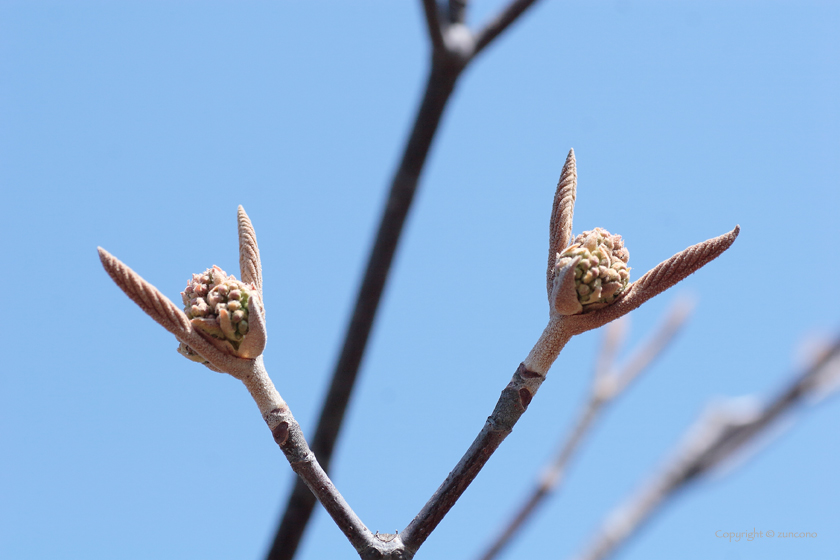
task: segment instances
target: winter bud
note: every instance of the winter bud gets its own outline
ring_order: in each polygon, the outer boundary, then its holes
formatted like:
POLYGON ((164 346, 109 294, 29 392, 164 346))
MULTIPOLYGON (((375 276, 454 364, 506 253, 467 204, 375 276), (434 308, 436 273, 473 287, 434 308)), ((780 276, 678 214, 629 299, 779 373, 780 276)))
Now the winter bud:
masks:
MULTIPOLYGON (((261 337, 261 341, 245 341, 249 331, 249 303, 253 302, 261 313, 262 305, 259 293, 253 285, 238 281, 233 275, 229 276, 219 267, 215 266, 201 274, 195 274, 181 295, 185 305, 184 311, 194 327, 205 335, 218 349, 235 356, 245 358, 252 358, 261 353, 264 346, 265 335, 264 331, 252 333, 252 337, 261 337)), ((206 363, 204 359, 183 342, 177 350, 190 360, 206 363)))
MULTIPOLYGON (((574 265, 574 292, 577 302, 573 301, 571 289, 555 295, 555 307, 563 314, 583 313, 604 307, 613 302, 618 295, 622 293, 629 283, 629 269, 627 265, 629 254, 620 235, 613 235, 600 227, 590 231, 586 231, 576 237, 573 243, 561 253, 557 254, 557 263, 555 267, 555 284, 562 282, 566 275, 572 272, 569 268, 574 265)), ((556 286, 554 291, 559 292, 560 286, 556 286)))

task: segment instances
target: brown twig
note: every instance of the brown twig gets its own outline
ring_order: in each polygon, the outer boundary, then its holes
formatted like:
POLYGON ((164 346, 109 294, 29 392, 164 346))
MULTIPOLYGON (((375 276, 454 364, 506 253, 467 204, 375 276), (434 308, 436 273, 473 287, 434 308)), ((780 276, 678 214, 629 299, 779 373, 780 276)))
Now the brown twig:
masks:
POLYGON ((373 535, 356 515, 338 491, 308 446, 299 425, 293 417, 290 410, 285 404, 273 409, 266 414, 266 422, 271 428, 273 438, 283 452, 292 468, 326 510, 360 555, 371 549, 376 549, 376 542, 373 535))
MULTIPOLYGON (((113 280, 144 312, 209 362, 208 366, 215 371, 227 373, 243 382, 257 405, 276 442, 295 471, 319 500, 360 555, 376 548, 376 539, 351 509, 329 479, 309 448, 298 424, 265 370, 261 352, 265 344, 261 304, 257 303, 258 297, 249 298, 250 335, 257 335, 259 351, 253 359, 232 356, 217 348, 207 336, 194 328, 188 316, 157 289, 125 264, 100 247, 98 251, 103 266, 113 280)), ((261 284, 261 271, 255 233, 244 209, 240 206, 238 212, 241 272, 244 279, 261 284)))
POLYGON ((734 399, 727 405, 719 405, 704 413, 687 432, 673 457, 659 473, 624 504, 610 513, 583 553, 576 558, 579 560, 601 560, 609 557, 650 519, 652 515, 686 486, 707 474, 722 463, 728 461, 763 434, 773 422, 811 397, 820 395, 829 376, 836 378, 840 373, 840 337, 829 349, 807 369, 795 377, 789 385, 757 411, 744 410, 740 399, 734 399))
MULTIPOLYGON (((738 232, 737 226, 733 232, 690 247, 660 264, 629 287, 623 296, 604 307, 588 313, 581 313, 579 304, 577 314, 566 314, 568 299, 573 298, 576 304, 578 295, 574 288, 574 269, 576 261, 555 272, 549 303, 549 322, 536 344, 517 370, 509 384, 503 391, 492 414, 473 443, 450 474, 404 531, 401 538, 409 551, 415 552, 463 493, 527 408, 560 352, 571 337, 619 318, 688 276, 718 256, 734 242, 738 232)), ((563 196, 564 191, 575 192, 574 181, 565 182, 561 179, 555 195, 555 201, 550 222, 549 249, 553 250, 559 236, 554 233, 571 231, 572 209, 564 212, 564 206, 570 206, 574 196, 563 196)), ((574 161, 571 151, 566 164, 574 161)))
MULTIPOLYGON (((333 451, 350 398, 398 242, 416 190, 421 173, 447 103, 462 71, 481 49, 473 49, 471 36, 466 44, 453 42, 451 46, 446 45, 435 1, 423 0, 424 14, 432 45, 431 67, 424 95, 398 167, 391 182, 390 191, 342 346, 312 440, 312 449, 328 472, 333 451)), ((296 480, 267 556, 267 560, 292 560, 314 508, 315 500, 308 488, 300 481, 296 480)), ((521 7, 522 2, 513 2, 493 24, 481 33, 482 48, 505 30, 527 6, 521 7)))
POLYGON ((468 450, 447 478, 408 526, 404 530, 401 535, 407 550, 416 551, 460 497, 504 439, 509 435, 517 421, 525 411, 545 378, 544 374, 529 370, 521 363, 511 381, 503 391, 493 412, 468 450))
POLYGON ((651 339, 635 352, 626 365, 617 372, 613 372, 614 357, 624 333, 624 320, 618 320, 607 325, 602 347, 598 354, 590 396, 570 433, 560 445, 556 457, 544 472, 530 494, 524 499, 517 511, 479 559, 490 560, 497 557, 535 512, 548 496, 557 491, 563 479, 567 465, 591 427, 606 405, 620 395, 662 352, 674 338, 688 317, 691 306, 680 300, 670 310, 662 324, 651 339))

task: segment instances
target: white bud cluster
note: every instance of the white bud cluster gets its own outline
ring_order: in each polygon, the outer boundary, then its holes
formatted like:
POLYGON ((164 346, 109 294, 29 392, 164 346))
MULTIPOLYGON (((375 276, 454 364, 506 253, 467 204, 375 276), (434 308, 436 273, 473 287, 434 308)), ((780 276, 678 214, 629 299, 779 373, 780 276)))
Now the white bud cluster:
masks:
MULTIPOLYGON (((228 275, 216 265, 200 274, 194 274, 186 288, 181 294, 185 313, 195 327, 213 338, 229 342, 235 354, 241 343, 249 331, 248 312, 249 299, 257 293, 254 286, 239 281, 232 275, 228 275)), ((199 355, 182 343, 178 351, 190 360, 204 362, 199 355)))
POLYGON ((206 320, 209 328, 214 322, 223 333, 222 337, 234 341, 240 341, 248 331, 248 301, 251 296, 251 287, 239 281, 233 275, 229 276, 216 265, 201 274, 194 274, 185 291, 181 293, 185 312, 190 319, 198 318, 206 320), (227 314, 228 320, 223 317, 227 314))
POLYGON ((620 235, 614 235, 600 227, 590 231, 586 231, 576 237, 574 243, 557 256, 556 270, 562 268, 578 257, 580 257, 574 271, 576 294, 584 312, 601 308, 611 303, 628 286, 630 269, 627 265, 629 254, 620 235))

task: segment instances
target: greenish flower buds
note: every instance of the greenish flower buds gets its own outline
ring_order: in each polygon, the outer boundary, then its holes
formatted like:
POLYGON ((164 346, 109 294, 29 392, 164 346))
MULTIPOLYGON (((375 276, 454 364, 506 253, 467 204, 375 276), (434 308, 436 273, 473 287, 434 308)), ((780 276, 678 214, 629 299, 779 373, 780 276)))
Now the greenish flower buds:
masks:
MULTIPOLYGON (((259 305, 259 294, 254 286, 237 280, 233 275, 229 276, 216 265, 200 274, 194 274, 186 288, 181 294, 185 313, 194 327, 210 337, 215 346, 231 354, 241 357, 254 357, 243 355, 240 349, 249 331, 249 301, 254 297, 259 305)), ((207 361, 182 342, 177 351, 189 359, 203 363, 207 361)))
POLYGON ((574 285, 577 298, 583 313, 604 307, 613 302, 618 295, 622 293, 629 283, 629 268, 626 264, 629 258, 629 254, 620 235, 613 235, 600 227, 590 231, 586 231, 576 237, 573 244, 557 255, 555 270, 560 270, 577 260, 574 270, 574 285))

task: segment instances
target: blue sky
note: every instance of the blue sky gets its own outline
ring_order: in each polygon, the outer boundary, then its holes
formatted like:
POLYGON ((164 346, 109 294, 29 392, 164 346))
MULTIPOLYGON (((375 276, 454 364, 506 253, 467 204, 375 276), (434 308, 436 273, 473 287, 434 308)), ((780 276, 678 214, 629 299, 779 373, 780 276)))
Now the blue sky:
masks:
MULTIPOLYGON (((235 207, 244 205, 257 229, 264 265, 269 338, 265 364, 305 431, 310 434, 346 322, 382 203, 425 80, 428 46, 419 2, 73 2, 0 2, 0 172, 4 217, 0 224, 0 247, 9 286, 19 273, 0 381, 0 556, 11 558, 262 558, 293 477, 242 385, 177 356, 176 342, 123 295, 101 269, 94 249, 101 244, 176 301, 189 276, 214 264, 237 274, 235 207)), ((630 347, 644 338, 679 293, 698 301, 693 320, 661 360, 605 415, 573 464, 566 486, 511 548, 507 558, 564 558, 580 549, 601 518, 656 467, 707 402, 719 395, 770 394, 798 369, 801 344, 840 331, 837 293, 840 192, 840 5, 832 2, 563 2, 544 0, 477 59, 462 78, 444 117, 390 279, 334 463, 334 482, 370 529, 388 532, 405 527, 464 452, 547 321, 543 276, 551 198, 567 150, 575 147, 579 180, 574 232, 599 226, 625 236, 634 278, 682 248, 741 226, 743 231, 730 252, 633 314, 630 347)), ((828 559, 840 546, 838 399, 796 416, 788 429, 740 470, 688 490, 623 551, 622 559, 828 559), (818 532, 810 541, 725 543, 714 532, 750 528, 818 532)), ((540 471, 585 395, 600 332, 573 339, 515 430, 417 556, 471 559, 540 471)), ((324 512, 317 513, 299 558, 354 558, 354 552, 324 512)), ((469 22, 475 26, 497 10, 502 2, 474 3, 469 22)))

